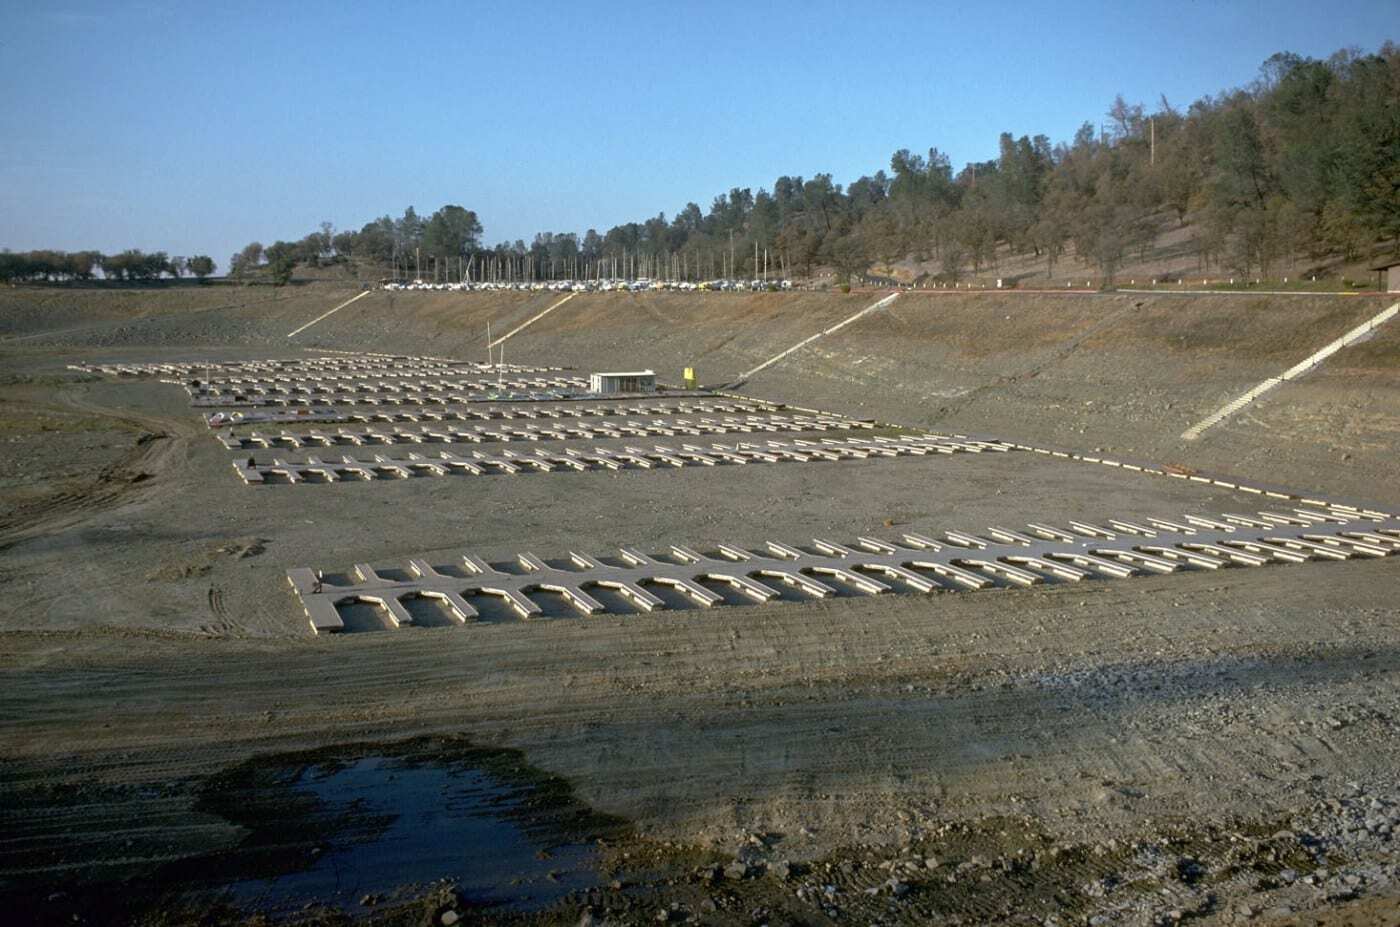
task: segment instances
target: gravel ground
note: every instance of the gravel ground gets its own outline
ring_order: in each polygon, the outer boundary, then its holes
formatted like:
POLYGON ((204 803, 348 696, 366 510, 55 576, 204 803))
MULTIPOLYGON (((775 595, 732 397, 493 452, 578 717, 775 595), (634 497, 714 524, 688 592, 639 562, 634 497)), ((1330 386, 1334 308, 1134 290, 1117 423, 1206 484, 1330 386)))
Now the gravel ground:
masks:
MULTIPOLYGON (((75 361, 286 356, 311 342, 284 334, 344 298, 339 289, 309 287, 282 302, 137 320, 72 305, 49 333, 28 320, 24 340, 0 344, 9 378, 0 388, 0 685, 0 893, 27 900, 41 920, 122 920, 99 893, 187 855, 235 847, 240 832, 194 806, 204 779, 255 754, 441 733, 520 750, 533 766, 563 776, 591 807, 629 819, 636 833, 612 860, 620 887, 573 898, 534 919, 607 921, 982 923, 1392 923, 1398 872, 1391 838, 1400 805, 1400 557, 974 593, 836 600, 312 637, 281 575, 290 566, 382 565, 470 550, 490 559, 729 541, 745 544, 1087 519, 1258 509, 1224 490, 1023 454, 644 472, 431 479, 320 486, 243 486, 176 386, 85 378, 63 369, 75 361)), ((1224 324, 1241 302, 1013 296, 900 298, 897 315, 868 317, 770 367, 743 388, 755 395, 854 415, 1128 453, 1396 505, 1394 339, 1389 331, 1190 446, 1172 437, 1215 403, 1288 365, 1378 307, 1296 299, 1265 320, 1224 324)), ((507 342, 507 360, 587 367, 699 364, 704 381, 726 380, 870 303, 881 294, 578 298, 507 342)), ((320 347, 483 355, 485 319, 507 327, 549 304, 542 296, 371 295, 305 334, 320 347)), ((403 917, 436 917, 454 903, 438 893, 403 917)))

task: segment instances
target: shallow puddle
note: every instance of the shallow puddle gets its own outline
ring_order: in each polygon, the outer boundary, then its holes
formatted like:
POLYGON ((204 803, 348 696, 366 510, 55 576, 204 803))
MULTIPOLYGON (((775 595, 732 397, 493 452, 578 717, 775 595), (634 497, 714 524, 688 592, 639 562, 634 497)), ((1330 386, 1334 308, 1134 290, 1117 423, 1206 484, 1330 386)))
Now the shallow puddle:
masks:
POLYGON ((466 905, 531 910, 549 905, 573 891, 599 886, 597 838, 621 833, 621 822, 594 813, 571 798, 566 782, 527 768, 513 752, 469 749, 452 742, 444 751, 436 740, 376 753, 366 750, 268 759, 233 770, 218 782, 220 813, 254 831, 236 851, 204 859, 197 876, 241 908, 275 914, 293 912, 312 902, 358 912, 366 895, 390 898, 415 894, 414 887, 447 879, 466 905))

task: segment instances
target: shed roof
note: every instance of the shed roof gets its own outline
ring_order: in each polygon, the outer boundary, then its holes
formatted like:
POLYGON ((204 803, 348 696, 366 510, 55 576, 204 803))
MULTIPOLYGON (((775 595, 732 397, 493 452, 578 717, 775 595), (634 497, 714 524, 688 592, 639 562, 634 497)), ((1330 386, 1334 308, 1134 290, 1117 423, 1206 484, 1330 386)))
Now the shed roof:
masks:
POLYGON ((1383 262, 1369 268, 1374 271, 1380 271, 1387 270, 1393 267, 1400 266, 1400 257, 1384 260, 1383 262))

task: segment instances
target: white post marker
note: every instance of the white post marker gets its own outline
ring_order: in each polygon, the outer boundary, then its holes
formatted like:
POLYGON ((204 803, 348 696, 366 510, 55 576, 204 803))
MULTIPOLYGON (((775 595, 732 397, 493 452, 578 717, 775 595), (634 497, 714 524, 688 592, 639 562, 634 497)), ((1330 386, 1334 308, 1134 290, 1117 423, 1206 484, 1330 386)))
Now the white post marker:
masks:
POLYGON ((367 295, 372 291, 368 290, 364 290, 353 297, 314 319, 302 326, 288 333, 287 337, 293 337, 308 328, 367 295))
POLYGON ((1205 431, 1229 417, 1261 396, 1285 382, 1299 378, 1309 372, 1338 351, 1367 336, 1377 328, 1400 313, 1400 301, 1373 317, 1322 348, 1278 376, 1265 380, 1182 433, 1181 438, 1185 440, 1195 440, 1205 431))

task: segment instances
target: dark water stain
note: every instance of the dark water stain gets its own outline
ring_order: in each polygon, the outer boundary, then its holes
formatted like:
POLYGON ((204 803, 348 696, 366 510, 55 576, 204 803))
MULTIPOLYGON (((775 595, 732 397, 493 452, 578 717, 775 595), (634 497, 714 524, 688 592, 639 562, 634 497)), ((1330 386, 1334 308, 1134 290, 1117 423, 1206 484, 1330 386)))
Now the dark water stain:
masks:
POLYGON ((525 911, 548 907, 570 893, 599 886, 597 840, 620 838, 627 830, 622 821, 593 811, 575 799, 565 781, 526 766, 518 752, 477 748, 453 738, 427 738, 389 746, 362 746, 261 758, 232 769, 209 783, 200 806, 250 830, 249 835, 233 850, 175 864, 164 874, 167 879, 188 880, 242 908, 275 915, 293 912, 310 903, 356 911, 365 895, 402 898, 431 883, 447 880, 465 906, 525 911))

